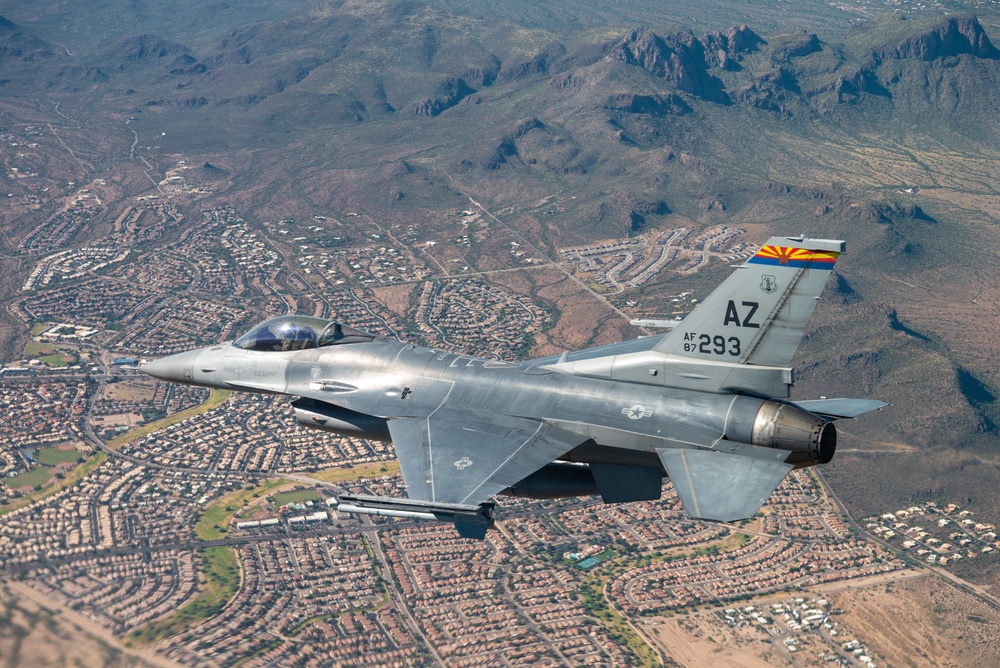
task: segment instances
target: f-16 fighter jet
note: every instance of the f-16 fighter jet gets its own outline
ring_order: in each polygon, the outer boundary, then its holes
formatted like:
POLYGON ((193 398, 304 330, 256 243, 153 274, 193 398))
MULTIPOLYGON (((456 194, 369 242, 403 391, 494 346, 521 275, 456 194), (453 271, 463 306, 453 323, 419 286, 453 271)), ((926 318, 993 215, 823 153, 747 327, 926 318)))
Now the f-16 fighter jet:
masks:
POLYGON ((482 359, 381 338, 336 322, 292 314, 267 320, 236 340, 151 361, 140 367, 148 375, 175 382, 240 391, 289 395, 299 424, 339 434, 393 442, 409 498, 340 495, 338 511, 453 521, 462 536, 482 538, 493 521, 494 495, 546 498, 600 494, 606 504, 659 499, 664 476, 671 480, 689 516, 727 522, 752 517, 790 470, 830 462, 836 447, 835 419, 852 418, 887 405, 880 401, 861 399, 788 400, 794 376, 789 365, 822 290, 845 243, 837 240, 774 237, 668 333, 519 363, 482 359))

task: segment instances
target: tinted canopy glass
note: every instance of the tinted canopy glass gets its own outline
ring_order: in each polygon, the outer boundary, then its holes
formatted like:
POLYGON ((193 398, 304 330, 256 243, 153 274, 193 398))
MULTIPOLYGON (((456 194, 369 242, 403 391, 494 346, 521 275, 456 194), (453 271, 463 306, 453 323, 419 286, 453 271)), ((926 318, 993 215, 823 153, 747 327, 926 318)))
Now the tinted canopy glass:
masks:
POLYGON ((372 335, 331 321, 305 316, 281 316, 261 323, 235 341, 233 345, 247 350, 268 351, 290 351, 350 343, 369 342, 376 338, 372 335))

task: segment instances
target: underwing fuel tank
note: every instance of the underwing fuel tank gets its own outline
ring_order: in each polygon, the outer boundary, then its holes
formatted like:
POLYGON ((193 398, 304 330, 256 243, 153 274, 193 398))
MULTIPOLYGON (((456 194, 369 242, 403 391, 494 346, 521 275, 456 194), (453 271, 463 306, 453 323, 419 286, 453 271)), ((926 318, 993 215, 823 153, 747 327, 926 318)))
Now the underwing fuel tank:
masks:
POLYGON ((825 464, 831 461, 836 450, 837 438, 836 428, 832 423, 793 405, 777 401, 753 399, 746 397, 738 397, 727 420, 726 433, 727 440, 748 443, 757 446, 787 450, 793 453, 786 461, 790 464, 801 465, 825 464))
POLYGON ((591 496, 599 493, 598 485, 589 466, 569 463, 554 462, 547 465, 500 493, 505 495, 523 498, 542 499, 550 499, 574 496, 591 496))
POLYGON ((301 398, 292 402, 297 421, 301 425, 342 435, 384 441, 391 440, 386 420, 378 417, 306 398, 301 398))

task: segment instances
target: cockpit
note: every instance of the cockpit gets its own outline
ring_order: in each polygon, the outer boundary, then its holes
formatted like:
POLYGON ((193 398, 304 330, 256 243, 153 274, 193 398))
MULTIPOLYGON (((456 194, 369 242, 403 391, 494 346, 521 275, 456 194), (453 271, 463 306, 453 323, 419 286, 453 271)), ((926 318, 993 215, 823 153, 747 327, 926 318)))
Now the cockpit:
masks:
POLYGON ((278 317, 265 321, 234 341, 233 345, 242 349, 260 351, 291 351, 346 344, 372 342, 375 336, 335 322, 307 316, 291 315, 278 317))

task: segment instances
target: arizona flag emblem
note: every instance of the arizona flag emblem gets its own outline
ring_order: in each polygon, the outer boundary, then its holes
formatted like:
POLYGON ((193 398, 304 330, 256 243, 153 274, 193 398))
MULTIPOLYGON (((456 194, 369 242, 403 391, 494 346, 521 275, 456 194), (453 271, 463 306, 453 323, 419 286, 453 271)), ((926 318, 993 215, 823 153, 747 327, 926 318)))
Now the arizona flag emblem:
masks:
POLYGON ((819 251, 797 248, 767 245, 761 248, 749 262, 751 264, 760 264, 772 266, 786 266, 796 268, 807 268, 832 270, 839 253, 832 251, 819 251))

